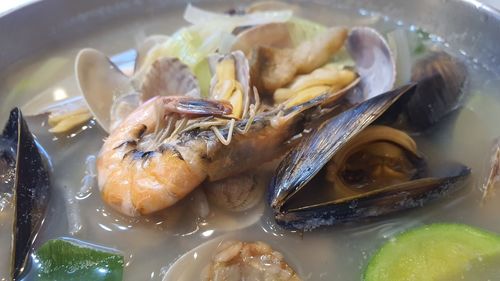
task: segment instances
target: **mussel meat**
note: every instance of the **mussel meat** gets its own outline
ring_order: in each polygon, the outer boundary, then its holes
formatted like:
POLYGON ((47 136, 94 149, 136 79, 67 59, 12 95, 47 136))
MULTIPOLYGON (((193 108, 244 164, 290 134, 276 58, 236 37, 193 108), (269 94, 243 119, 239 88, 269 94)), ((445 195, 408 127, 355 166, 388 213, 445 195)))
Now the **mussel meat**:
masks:
POLYGON ((277 222, 286 227, 297 229, 307 229, 381 215, 419 206, 459 189, 463 181, 470 172, 469 168, 460 164, 439 164, 440 168, 430 169, 427 163, 418 151, 416 144, 410 136, 400 130, 374 124, 383 113, 396 107, 401 107, 416 94, 417 85, 413 83, 370 99, 327 121, 302 140, 295 150, 291 151, 281 163, 271 183, 271 205, 274 209, 277 222))
POLYGON ((29 130, 26 122, 23 118, 20 110, 16 108, 11 111, 9 119, 0 138, 0 174, 4 175, 9 174, 13 175, 13 180, 8 188, 8 192, 12 192, 14 213, 12 234, 11 257, 11 276, 13 280, 18 280, 25 271, 29 263, 29 259, 30 253, 33 243, 43 221, 47 207, 50 193, 50 189, 49 174, 39 150, 38 146, 29 130))

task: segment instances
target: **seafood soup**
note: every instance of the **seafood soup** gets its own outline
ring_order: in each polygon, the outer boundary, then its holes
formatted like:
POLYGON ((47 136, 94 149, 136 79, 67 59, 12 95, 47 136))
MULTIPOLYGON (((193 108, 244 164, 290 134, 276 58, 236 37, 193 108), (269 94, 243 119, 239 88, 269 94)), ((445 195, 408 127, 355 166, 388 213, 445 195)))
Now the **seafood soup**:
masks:
MULTIPOLYGON (((64 280, 71 269, 78 280, 294 280, 374 280, 366 271, 371 258, 384 243, 407 230, 436 223, 465 224, 499 234, 500 197, 495 189, 500 158, 496 117, 500 111, 499 80, 470 54, 466 54, 430 31, 376 13, 315 3, 258 2, 244 6, 215 4, 204 6, 174 4, 165 14, 152 18, 129 19, 12 66, 0 74, 0 124, 7 124, 0 140, 0 280, 64 280), (57 262, 49 258, 61 255, 57 262)), ((497 280, 500 251, 478 256, 465 270, 442 275, 440 280, 497 280)))

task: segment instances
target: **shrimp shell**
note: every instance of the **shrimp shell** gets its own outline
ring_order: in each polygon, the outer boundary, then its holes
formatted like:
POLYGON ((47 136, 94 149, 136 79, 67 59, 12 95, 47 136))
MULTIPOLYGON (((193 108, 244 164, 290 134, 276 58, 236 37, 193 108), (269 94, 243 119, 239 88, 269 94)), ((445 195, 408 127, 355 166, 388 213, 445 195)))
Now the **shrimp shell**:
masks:
POLYGON ((112 133, 105 142, 97 159, 98 184, 104 200, 115 209, 129 216, 136 216, 140 214, 149 214, 173 205, 199 185, 205 179, 205 173, 188 164, 176 150, 166 147, 161 150, 141 152, 137 147, 139 140, 145 135, 153 132, 157 122, 155 112, 157 103, 162 101, 162 97, 151 99, 129 115, 112 133))

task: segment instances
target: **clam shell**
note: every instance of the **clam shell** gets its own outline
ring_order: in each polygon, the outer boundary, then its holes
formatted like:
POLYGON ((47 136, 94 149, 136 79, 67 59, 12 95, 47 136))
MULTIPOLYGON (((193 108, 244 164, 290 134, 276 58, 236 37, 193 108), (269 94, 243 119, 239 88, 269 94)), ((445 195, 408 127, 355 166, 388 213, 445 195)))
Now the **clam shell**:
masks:
POLYGON ((204 184, 204 189, 209 201, 213 204, 224 210, 235 212, 241 212, 246 211, 256 206, 261 200, 264 194, 265 186, 267 183, 262 175, 252 174, 243 174, 235 177, 231 177, 214 182, 208 182, 204 184))
MULTIPOLYGON (((249 63, 247 59, 242 51, 234 51, 227 55, 213 55, 208 58, 208 60, 211 72, 215 74, 215 68, 218 63, 226 58, 231 57, 235 61, 236 77, 237 81, 242 85, 243 89, 243 98, 249 105, 252 101, 252 97, 250 97, 250 70, 249 63)), ((210 93, 212 93, 214 88, 218 81, 216 75, 213 75, 210 85, 210 93)), ((243 118, 247 117, 246 106, 244 109, 243 118)))
POLYGON ((396 77, 396 70, 394 58, 386 41, 381 34, 374 29, 367 27, 355 27, 351 29, 347 38, 346 46, 347 50, 355 62, 357 71, 361 78, 360 89, 358 96, 351 96, 352 103, 357 103, 371 98, 379 94, 385 93, 393 88, 396 77))
POLYGON ((129 77, 122 73, 118 67, 110 61, 108 57, 102 53, 94 49, 83 49, 78 54, 75 63, 75 71, 77 79, 77 84, 80 91, 83 95, 93 115, 104 130, 110 132, 111 123, 110 110, 114 100, 123 95, 135 93, 135 90, 130 82, 129 77))
POLYGON ((176 58, 165 57, 155 61, 147 73, 141 86, 141 100, 144 102, 155 96, 183 96, 185 95, 199 98, 201 95, 199 84, 197 79, 186 65, 176 58))
POLYGON ((242 51, 248 59, 252 51, 256 46, 265 46, 279 48, 293 48, 293 43, 290 35, 288 23, 270 23, 268 24, 260 25, 244 30, 236 37, 236 41, 233 43, 232 50, 237 50, 242 51))

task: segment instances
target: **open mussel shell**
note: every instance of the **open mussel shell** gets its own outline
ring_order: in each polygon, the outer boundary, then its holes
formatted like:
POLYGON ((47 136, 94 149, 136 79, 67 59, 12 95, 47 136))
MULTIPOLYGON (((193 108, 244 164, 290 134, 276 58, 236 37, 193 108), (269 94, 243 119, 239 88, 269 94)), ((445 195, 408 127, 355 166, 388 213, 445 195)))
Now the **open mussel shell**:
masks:
POLYGON ((272 182, 272 208, 280 210, 287 200, 305 186, 314 175, 318 173, 340 148, 343 143, 347 142, 350 138, 358 133, 370 124, 378 117, 404 93, 408 91, 414 91, 415 85, 413 84, 378 96, 353 108, 338 115, 332 119, 324 123, 313 132, 305 137, 298 146, 287 155, 278 168, 272 182))
MULTIPOLYGON (((296 148, 289 153, 280 164, 270 185, 270 203, 275 212, 275 217, 278 223, 290 228, 301 229, 310 229, 324 225, 330 225, 389 213, 422 205, 431 200, 442 197, 450 191, 458 190, 459 184, 470 172, 469 168, 459 164, 453 165, 443 165, 443 171, 434 171, 423 178, 418 178, 398 184, 392 184, 362 193, 350 196, 336 197, 331 195, 328 191, 324 192, 323 187, 318 181, 318 175, 324 172, 324 168, 336 153, 349 144, 352 139, 386 112, 391 107, 401 107, 415 94, 416 84, 410 84, 387 93, 379 95, 360 104, 348 110, 325 122, 301 141, 296 148)), ((333 185, 326 188, 335 188, 333 185)))
POLYGON ((0 157, 2 157, 2 161, 11 162, 11 164, 1 168, 14 169, 14 178, 12 186, 14 215, 12 235, 11 276, 16 281, 27 269, 31 248, 37 234, 44 219, 49 199, 50 191, 49 175, 37 145, 19 109, 16 108, 11 111, 9 119, 0 138, 1 143, 0 148, 0 157))

